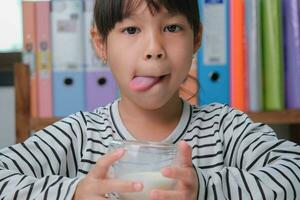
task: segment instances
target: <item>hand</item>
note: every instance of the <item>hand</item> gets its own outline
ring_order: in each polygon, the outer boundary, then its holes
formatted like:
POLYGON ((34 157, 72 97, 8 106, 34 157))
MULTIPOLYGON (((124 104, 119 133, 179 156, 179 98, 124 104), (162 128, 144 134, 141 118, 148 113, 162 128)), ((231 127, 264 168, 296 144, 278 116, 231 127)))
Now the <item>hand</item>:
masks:
POLYGON ((177 200, 175 199, 182 200, 196 200, 197 198, 198 187, 199 189, 197 175, 192 163, 192 149, 186 142, 182 141, 179 144, 179 165, 174 167, 167 167, 162 170, 162 174, 167 177, 174 179, 176 179, 177 182, 174 190, 162 190, 156 189, 151 191, 150 196, 151 200, 177 200))
POLYGON ((113 179, 107 178, 108 171, 112 164, 121 158, 124 154, 124 149, 120 149, 104 156, 99 160, 87 175, 87 176, 78 183, 75 193, 72 200, 82 200, 86 199, 91 200, 96 200, 106 199, 104 196, 111 192, 137 192, 143 189, 142 183, 136 182, 125 181, 121 181, 113 179))

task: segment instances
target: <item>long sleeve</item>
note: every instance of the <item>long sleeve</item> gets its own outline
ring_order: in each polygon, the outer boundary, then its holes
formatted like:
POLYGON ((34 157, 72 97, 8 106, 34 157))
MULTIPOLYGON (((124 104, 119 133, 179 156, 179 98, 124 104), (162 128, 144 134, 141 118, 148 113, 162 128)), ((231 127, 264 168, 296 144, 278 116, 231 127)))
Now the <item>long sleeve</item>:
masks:
POLYGON ((71 199, 75 190, 77 184, 80 179, 77 175, 78 169, 78 161, 82 153, 83 134, 82 129, 85 125, 83 120, 80 120, 81 113, 68 117, 36 133, 24 142, 4 149, 0 151, 0 199, 71 199))
POLYGON ((268 199, 300 199, 300 146, 290 141, 277 139, 276 135, 272 129, 266 125, 258 123, 254 123, 249 119, 247 115, 234 109, 225 106, 219 116, 218 127, 219 125, 218 137, 222 146, 221 156, 223 157, 222 169, 210 172, 200 167, 196 167, 200 184, 200 192, 199 199, 268 199))

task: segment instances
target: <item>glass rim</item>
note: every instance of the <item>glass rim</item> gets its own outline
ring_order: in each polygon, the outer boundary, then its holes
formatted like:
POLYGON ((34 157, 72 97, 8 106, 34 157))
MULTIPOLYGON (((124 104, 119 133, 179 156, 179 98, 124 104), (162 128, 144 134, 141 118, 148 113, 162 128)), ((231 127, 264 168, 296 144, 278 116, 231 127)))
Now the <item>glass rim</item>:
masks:
POLYGON ((147 147, 152 148, 169 149, 176 149, 176 145, 175 144, 171 144, 159 142, 145 141, 129 140, 113 139, 110 144, 111 145, 119 145, 122 149, 122 146, 126 146, 128 145, 132 146, 147 147))

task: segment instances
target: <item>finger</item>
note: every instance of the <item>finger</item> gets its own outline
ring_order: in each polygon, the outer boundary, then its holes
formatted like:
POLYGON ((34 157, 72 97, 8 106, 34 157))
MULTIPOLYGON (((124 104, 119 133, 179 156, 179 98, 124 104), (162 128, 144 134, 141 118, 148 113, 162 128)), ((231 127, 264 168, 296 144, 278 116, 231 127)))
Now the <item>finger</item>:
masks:
POLYGON ((102 188, 100 189, 103 191, 105 191, 105 193, 115 192, 119 193, 126 192, 138 192, 143 190, 143 185, 141 182, 123 181, 118 180, 114 179, 106 179, 101 185, 102 188))
POLYGON ((190 168, 171 167, 167 167, 163 169, 161 171, 163 175, 169 178, 175 179, 183 182, 184 185, 189 185, 193 184, 193 180, 195 180, 191 177, 194 177, 196 175, 193 168, 188 167, 190 168))
POLYGON ((168 190, 159 190, 155 189, 150 192, 150 199, 153 200, 177 200, 175 199, 182 200, 189 200, 188 195, 188 194, 182 191, 168 190))
POLYGON ((100 159, 97 162, 93 168, 90 172, 89 174, 95 177, 96 178, 106 178, 108 171, 111 165, 118 160, 124 155, 125 150, 123 149, 117 149, 117 150, 111 153, 105 155, 100 159))
POLYGON ((190 146, 189 146, 187 142, 183 141, 180 141, 178 145, 178 162, 179 166, 186 167, 191 167, 192 165, 192 150, 190 146))

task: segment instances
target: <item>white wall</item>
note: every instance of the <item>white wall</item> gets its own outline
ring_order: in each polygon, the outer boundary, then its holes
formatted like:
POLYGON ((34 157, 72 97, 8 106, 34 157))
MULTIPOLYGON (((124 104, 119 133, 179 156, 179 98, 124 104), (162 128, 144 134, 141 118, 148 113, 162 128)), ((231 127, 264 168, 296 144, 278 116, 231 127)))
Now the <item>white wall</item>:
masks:
POLYGON ((15 143, 15 114, 15 102, 14 91, 14 87, 10 86, 4 86, 6 87, 1 86, 0 89, 0 149, 4 147, 9 146, 15 143))

